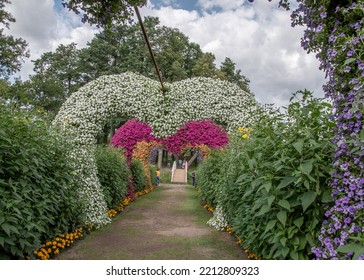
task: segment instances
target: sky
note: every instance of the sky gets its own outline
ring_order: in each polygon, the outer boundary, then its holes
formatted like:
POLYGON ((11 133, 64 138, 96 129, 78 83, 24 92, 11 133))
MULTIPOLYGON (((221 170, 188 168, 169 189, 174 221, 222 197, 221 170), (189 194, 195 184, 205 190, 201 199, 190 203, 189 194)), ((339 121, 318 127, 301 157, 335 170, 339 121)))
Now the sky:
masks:
MULTIPOLYGON (((287 105, 292 94, 299 90, 307 89, 314 92, 314 96, 323 97, 322 86, 325 82, 324 73, 318 69, 319 64, 314 54, 308 54, 301 48, 300 41, 303 34, 303 27, 291 27, 290 12, 278 8, 278 0, 257 0, 251 3, 246 0, 149 0, 147 6, 140 9, 142 16, 155 16, 159 17, 161 24, 178 29, 190 38, 191 42, 198 43, 204 52, 210 52, 215 55, 217 67, 227 56, 235 62, 237 67, 250 81, 250 88, 258 101, 263 104, 273 104, 278 107, 287 105)), ((99 30, 87 24, 82 24, 79 17, 63 8, 60 0, 12 0, 12 4, 5 7, 16 18, 16 23, 11 24, 8 33, 16 37, 21 37, 28 42, 31 56, 23 65, 22 70, 15 75, 25 80, 32 74, 33 65, 31 61, 40 57, 42 53, 55 50, 59 44, 67 44, 75 42, 79 48, 84 48, 99 30)))

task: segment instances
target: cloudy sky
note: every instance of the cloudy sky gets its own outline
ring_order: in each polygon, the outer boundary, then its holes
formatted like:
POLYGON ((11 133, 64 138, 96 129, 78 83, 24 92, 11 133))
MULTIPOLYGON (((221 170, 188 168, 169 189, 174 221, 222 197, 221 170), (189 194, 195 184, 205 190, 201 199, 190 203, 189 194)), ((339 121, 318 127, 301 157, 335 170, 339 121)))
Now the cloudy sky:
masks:
MULTIPOLYGON (((290 24, 290 12, 277 8, 277 0, 270 2, 266 0, 257 0, 252 4, 245 0, 150 0, 147 6, 141 9, 142 16, 150 15, 159 17, 161 24, 178 29, 188 36, 191 41, 198 43, 204 52, 212 52, 216 57, 216 62, 218 66, 226 57, 230 57, 245 76, 251 80, 250 88, 260 102, 282 106, 287 105, 292 92, 305 88, 313 91, 316 96, 323 97, 322 86, 324 82, 324 75, 318 68, 318 62, 313 54, 308 55, 300 46, 300 40, 303 32, 303 28, 292 28, 290 24)), ((33 65, 30 60, 38 59, 44 51, 53 51, 61 43, 66 44, 76 42, 79 48, 85 47, 87 42, 99 31, 86 24, 82 24, 79 18, 62 7, 61 0, 12 0, 12 4, 6 7, 18 21, 11 25, 10 33, 15 36, 24 38, 29 44, 31 57, 24 65, 21 72, 16 75, 25 80, 32 72, 33 65)))

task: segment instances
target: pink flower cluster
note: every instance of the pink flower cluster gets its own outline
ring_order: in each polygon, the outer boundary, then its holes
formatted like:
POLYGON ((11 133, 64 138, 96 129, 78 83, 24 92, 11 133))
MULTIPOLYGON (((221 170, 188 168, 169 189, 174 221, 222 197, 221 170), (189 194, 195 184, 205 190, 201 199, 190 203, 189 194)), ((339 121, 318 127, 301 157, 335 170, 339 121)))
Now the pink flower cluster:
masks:
POLYGON ((225 147, 228 143, 228 137, 226 132, 219 126, 215 124, 210 120, 203 121, 198 121, 188 122, 174 134, 162 140, 163 144, 166 146, 167 150, 177 155, 181 153, 184 147, 189 146, 187 145, 194 146, 203 144, 213 148, 225 147))
POLYGON ((110 145, 116 146, 125 149, 125 155, 130 163, 131 162, 133 150, 137 142, 144 141, 150 141, 157 140, 152 134, 152 129, 147 123, 139 121, 135 119, 129 120, 117 130, 110 142, 110 145))

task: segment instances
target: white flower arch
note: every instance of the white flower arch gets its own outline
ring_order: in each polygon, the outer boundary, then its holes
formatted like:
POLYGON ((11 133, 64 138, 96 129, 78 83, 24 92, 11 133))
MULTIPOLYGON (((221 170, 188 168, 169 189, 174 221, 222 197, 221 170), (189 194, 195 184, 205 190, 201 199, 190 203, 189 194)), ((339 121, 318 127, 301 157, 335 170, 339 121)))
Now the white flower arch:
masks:
POLYGON ((169 90, 163 95, 158 82, 134 73, 127 72, 119 75, 103 76, 87 84, 69 97, 61 108, 53 123, 71 138, 76 147, 70 156, 77 157, 79 165, 75 167, 77 174, 80 199, 85 209, 86 220, 98 227, 109 222, 106 206, 97 176, 97 170, 93 153, 96 141, 96 137, 106 123, 113 117, 121 114, 128 118, 136 118, 141 121, 147 122, 153 129, 154 135, 161 138, 174 134, 185 122, 190 121, 210 119, 217 123, 226 125, 227 131, 232 131, 240 126, 246 127, 253 121, 260 106, 252 95, 242 90, 237 86, 225 81, 209 78, 193 78, 166 85, 169 90))

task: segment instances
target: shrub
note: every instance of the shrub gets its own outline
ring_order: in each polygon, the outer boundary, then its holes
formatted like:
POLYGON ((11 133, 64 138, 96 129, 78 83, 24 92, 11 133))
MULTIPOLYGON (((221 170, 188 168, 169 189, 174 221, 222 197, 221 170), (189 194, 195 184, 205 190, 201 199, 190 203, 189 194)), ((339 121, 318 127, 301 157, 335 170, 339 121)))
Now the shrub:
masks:
MULTIPOLYGON (((285 114, 271 112, 269 116, 263 114, 259 121, 251 128, 250 133, 242 132, 231 143, 229 148, 226 152, 225 167, 221 169, 225 179, 219 181, 219 188, 215 192, 216 200, 222 206, 225 217, 235 233, 242 242, 243 247, 252 251, 259 257, 265 259, 304 259, 313 258, 311 250, 317 240, 324 214, 326 204, 331 201, 330 195, 331 191, 327 184, 330 179, 332 146, 330 142, 333 136, 332 123, 329 119, 331 112, 331 106, 319 99, 314 99, 309 92, 304 91, 302 100, 291 102, 285 114)), ((215 156, 211 156, 208 161, 218 161, 215 156)))
POLYGON ((45 240, 61 233, 69 231, 76 227, 81 219, 80 209, 72 177, 73 171, 72 160, 67 157, 68 148, 64 139, 55 133, 50 134, 44 122, 32 116, 27 116, 22 113, 11 112, 3 106, 0 110, 0 236, 0 258, 22 258, 26 255, 31 258, 33 250, 39 247, 45 240))
POLYGON ((98 172, 98 176, 103 192, 106 203, 109 209, 117 207, 120 201, 121 201, 125 198, 128 188, 130 175, 130 171, 128 167, 122 150, 117 149, 110 147, 98 146, 96 150, 95 155, 98 172))
POLYGON ((198 168, 196 176, 197 182, 197 186, 199 187, 199 191, 200 197, 204 202, 213 207, 217 207, 217 193, 220 189, 223 184, 226 177, 224 173, 227 165, 225 163, 226 152, 221 150, 213 150, 210 155, 209 159, 201 163, 198 168))
POLYGON ((132 160, 131 170, 134 182, 136 192, 141 191, 143 191, 147 186, 147 179, 142 162, 134 159, 135 160, 132 160))

